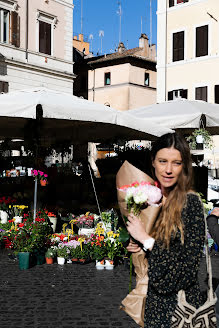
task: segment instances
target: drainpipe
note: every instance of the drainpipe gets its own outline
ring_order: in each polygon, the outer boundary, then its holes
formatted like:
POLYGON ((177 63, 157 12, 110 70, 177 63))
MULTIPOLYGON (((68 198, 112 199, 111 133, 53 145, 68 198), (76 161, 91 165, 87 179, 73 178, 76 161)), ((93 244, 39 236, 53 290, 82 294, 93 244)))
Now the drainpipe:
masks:
POLYGON ((167 36, 167 11, 168 5, 166 1, 165 19, 165 40, 166 38, 165 42, 166 46, 165 47, 165 101, 169 100, 167 98, 167 41, 168 43, 167 36))
POLYGON ((26 50, 25 48, 26 52, 26 60, 28 63, 28 33, 29 27, 28 29, 29 25, 29 15, 28 17, 29 11, 29 0, 26 0, 26 50))

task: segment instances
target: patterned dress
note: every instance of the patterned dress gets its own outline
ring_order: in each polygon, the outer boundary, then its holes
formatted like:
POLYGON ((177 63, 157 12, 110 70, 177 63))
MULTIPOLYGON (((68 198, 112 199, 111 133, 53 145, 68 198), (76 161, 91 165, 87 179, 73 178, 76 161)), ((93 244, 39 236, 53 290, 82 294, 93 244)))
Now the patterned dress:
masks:
POLYGON ((203 304, 205 300, 203 295, 201 295, 197 278, 200 260, 203 248, 205 232, 203 208, 199 198, 196 194, 189 193, 187 196, 187 204, 182 211, 182 218, 184 225, 184 245, 181 245, 180 232, 177 233, 176 237, 171 239, 169 250, 164 248, 156 241, 149 257, 149 272, 148 270, 149 280, 148 291, 146 300, 145 319, 145 328, 171 328, 171 319, 177 303, 177 292, 182 289, 186 291, 186 300, 196 308, 203 304))

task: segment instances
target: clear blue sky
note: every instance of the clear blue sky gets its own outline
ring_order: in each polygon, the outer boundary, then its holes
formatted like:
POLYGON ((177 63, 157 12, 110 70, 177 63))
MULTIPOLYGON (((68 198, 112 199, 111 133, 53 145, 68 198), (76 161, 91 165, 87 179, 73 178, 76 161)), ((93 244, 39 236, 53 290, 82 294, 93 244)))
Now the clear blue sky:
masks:
MULTIPOLYGON (((120 32, 120 17, 118 13, 119 7, 119 1, 121 4, 122 13, 121 20, 121 40, 124 44, 126 48, 130 49, 138 46, 140 34, 141 34, 141 24, 142 26, 142 32, 147 34, 150 38, 150 0, 74 0, 73 24, 74 34, 81 33, 81 4, 82 2, 83 21, 82 32, 89 42, 89 36, 93 34, 92 49, 95 55, 101 48, 101 39, 99 36, 99 31, 104 31, 104 35, 102 38, 102 53, 108 53, 113 52, 118 45, 120 32)), ((157 0, 151 0, 152 4, 152 43, 156 44, 157 40, 156 14, 157 6, 157 0)))

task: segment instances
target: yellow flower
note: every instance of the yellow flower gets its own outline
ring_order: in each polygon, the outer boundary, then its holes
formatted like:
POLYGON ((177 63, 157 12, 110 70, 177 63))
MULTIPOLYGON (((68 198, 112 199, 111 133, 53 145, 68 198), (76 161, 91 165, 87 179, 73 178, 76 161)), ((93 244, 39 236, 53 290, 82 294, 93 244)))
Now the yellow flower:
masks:
POLYGON ((114 237, 114 235, 113 231, 109 231, 107 234, 108 237, 111 238, 109 237, 114 237))
POLYGON ((89 211, 87 212, 86 212, 85 216, 88 217, 90 213, 89 211))

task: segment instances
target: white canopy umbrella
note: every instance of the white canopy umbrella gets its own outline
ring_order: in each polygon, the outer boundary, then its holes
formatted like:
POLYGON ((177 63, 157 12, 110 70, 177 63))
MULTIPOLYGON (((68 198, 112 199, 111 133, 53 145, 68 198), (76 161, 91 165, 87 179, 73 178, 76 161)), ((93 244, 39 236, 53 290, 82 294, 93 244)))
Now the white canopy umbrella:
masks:
POLYGON ((111 140, 116 139, 124 139, 128 140, 137 139, 143 139, 152 140, 161 135, 172 131, 170 129, 154 124, 144 122, 138 117, 133 118, 129 113, 119 111, 115 109, 68 94, 43 88, 37 88, 33 89, 23 90, 0 95, 0 138, 11 137, 16 138, 25 136, 25 130, 28 123, 32 120, 41 117, 40 128, 39 134, 46 144, 58 140, 66 140, 79 142, 111 140))
MULTIPOLYGON (((152 140, 161 135, 173 131, 167 128, 159 126, 155 124, 148 124, 137 117, 134 117, 127 113, 120 112, 112 108, 67 94, 43 88, 36 88, 34 89, 22 90, 0 95, 0 138, 23 138, 32 136, 37 138, 41 144, 50 144, 59 141, 67 141, 81 144, 90 141, 98 141, 118 139, 123 139, 127 140, 136 139, 143 139, 152 140)), ((34 207, 34 220, 36 216, 37 186, 37 181, 35 178, 34 207)))
POLYGON ((204 126, 214 134, 219 134, 219 105, 196 100, 192 101, 181 98, 178 99, 161 103, 130 110, 129 113, 135 117, 137 117, 148 123, 150 122, 155 123, 161 126, 176 129, 181 129, 189 131, 191 129, 199 128, 204 126))

